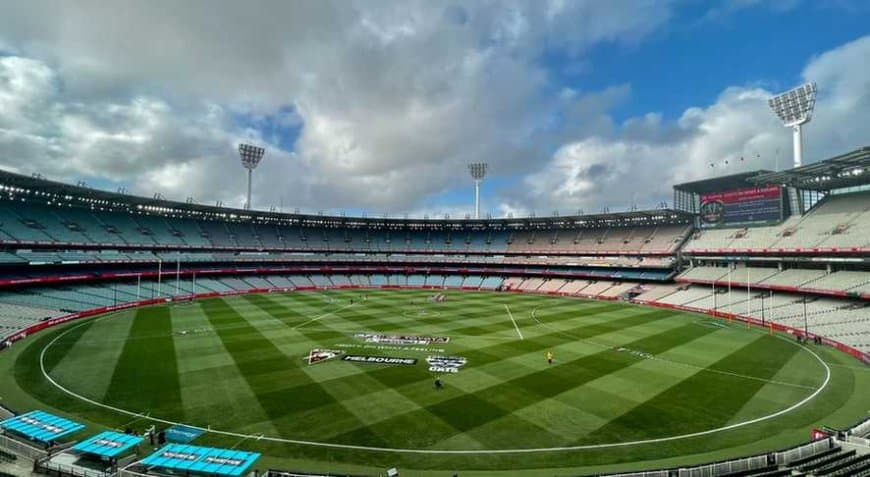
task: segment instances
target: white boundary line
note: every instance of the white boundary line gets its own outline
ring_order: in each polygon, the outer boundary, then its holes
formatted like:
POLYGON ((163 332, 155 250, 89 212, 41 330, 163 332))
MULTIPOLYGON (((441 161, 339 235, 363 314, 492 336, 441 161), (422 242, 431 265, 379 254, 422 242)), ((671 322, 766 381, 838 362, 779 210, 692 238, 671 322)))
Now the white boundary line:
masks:
POLYGON ((511 320, 516 331, 516 332, 521 340, 525 340, 512 314, 508 305, 504 303, 504 306, 511 320))
POLYGON ((289 329, 296 330, 302 327, 320 320, 321 319, 339 312, 352 306, 353 306, 353 303, 349 304, 318 316, 307 321, 292 327, 289 329))
MULTIPOLYGON (((765 416, 713 429, 668 437, 622 442, 541 448, 525 448, 474 450, 417 449, 378 447, 299 440, 267 436, 260 434, 246 434, 201 427, 154 417, 104 404, 76 393, 64 387, 57 382, 46 372, 44 362, 45 352, 57 341, 71 331, 90 322, 86 320, 57 335, 40 352, 40 366, 43 377, 57 388, 67 394, 92 405, 123 414, 169 425, 182 425, 219 435, 242 438, 251 437, 266 441, 307 446, 352 450, 406 454, 458 455, 469 454, 522 454, 587 450, 622 447, 680 440, 714 434, 766 421, 791 412, 805 405, 821 393, 829 384, 831 377, 831 371, 827 364, 815 353, 805 346, 786 340, 811 354, 824 367, 826 375, 823 383, 810 395, 789 407, 765 416)), ((101 320, 110 317, 111 314, 94 319, 101 320)))

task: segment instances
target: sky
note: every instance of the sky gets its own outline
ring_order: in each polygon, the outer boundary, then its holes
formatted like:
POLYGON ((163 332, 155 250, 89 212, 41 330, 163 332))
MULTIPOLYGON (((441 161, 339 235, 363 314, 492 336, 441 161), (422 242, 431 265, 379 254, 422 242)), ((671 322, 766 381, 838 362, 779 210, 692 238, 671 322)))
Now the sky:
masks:
POLYGON ((376 216, 464 217, 473 211, 473 184, 466 166, 474 161, 490 164, 482 191, 482 210, 493 217, 585 213, 656 207, 671 200, 673 184, 743 170, 788 168, 791 163, 791 134, 767 108, 768 97, 808 81, 818 82, 819 94, 812 122, 805 127, 804 162, 816 162, 870 143, 870 2, 855 0, 584 0, 222 1, 0 1, 0 168, 141 195, 241 207, 247 183, 235 149, 241 141, 264 146, 267 154, 254 174, 253 208, 376 216))

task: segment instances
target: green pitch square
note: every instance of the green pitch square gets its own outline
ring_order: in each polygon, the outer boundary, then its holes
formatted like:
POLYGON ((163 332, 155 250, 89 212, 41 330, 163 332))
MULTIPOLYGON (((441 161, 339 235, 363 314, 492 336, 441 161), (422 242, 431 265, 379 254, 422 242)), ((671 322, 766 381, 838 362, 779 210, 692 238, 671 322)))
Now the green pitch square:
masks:
POLYGON ((255 388, 257 398, 270 417, 276 418, 298 413, 332 404, 336 400, 317 383, 309 383, 288 387, 282 387, 275 390, 262 392, 255 388))
POLYGON ((584 385, 585 386, 578 386, 551 398, 563 404, 577 409, 583 413, 595 416, 600 419, 608 422, 622 414, 626 409, 630 409, 640 404, 639 402, 629 399, 617 394, 604 391, 584 385))
POLYGON ((563 437, 556 434, 535 422, 527 420, 518 415, 511 413, 485 423, 467 432, 469 436, 491 448, 513 448, 517 442, 517 436, 527 436, 534 441, 536 446, 543 447, 552 447, 563 445, 567 442, 563 437))
MULTIPOLYGON (((367 425, 371 425, 402 414, 412 412, 421 409, 420 405, 392 389, 387 389, 376 392, 369 393, 364 396, 345 398, 340 402, 348 411, 352 413, 362 422, 367 425)), ((347 394, 344 396, 353 396, 353 394, 347 394)))
MULTIPOLYGON (((319 405, 307 406, 303 409, 284 413, 279 417, 272 416, 273 421, 283 437, 294 439, 301 439, 321 441, 346 433, 350 430, 366 428, 365 424, 339 402, 330 398, 319 405)), ((302 398, 310 403, 312 398, 302 398)))
POLYGON ((686 378, 697 372, 697 368, 679 367, 667 367, 657 363, 649 363, 650 360, 642 360, 623 369, 600 377, 585 384, 586 388, 593 388, 615 394, 627 399, 642 402, 654 396, 674 383, 686 378), (671 373, 660 372, 667 368, 672 369, 671 373))
POLYGON ((466 394, 442 402, 424 407, 427 411, 449 424, 454 428, 464 432, 509 414, 509 412, 474 394, 466 394))
POLYGON ((448 386, 457 388, 467 393, 471 393, 500 384, 504 379, 497 376, 496 373, 493 373, 488 369, 498 363, 494 363, 485 367, 476 367, 470 364, 467 369, 463 369, 460 373, 453 375, 443 377, 444 382, 448 386))
POLYGON ((576 401, 571 397, 563 394, 554 399, 542 399, 533 404, 514 411, 514 415, 533 423, 545 429, 551 434, 559 435, 566 442, 572 442, 580 436, 587 434, 607 423, 607 419, 593 413, 585 411, 581 402, 576 401), (560 399, 571 400, 576 405, 567 405, 560 399))
MULTIPOLYGON (((335 369, 341 373, 331 379, 322 381, 312 378, 316 382, 329 391, 333 395, 346 397, 353 396, 357 396, 361 397, 387 389, 392 388, 385 386, 366 371, 366 369, 351 363, 337 362, 330 365, 329 368, 335 369), (351 372, 353 374, 345 374, 351 372)), ((322 366, 316 364, 311 367, 319 366, 324 372, 328 371, 326 363, 322 366)))
MULTIPOLYGON (((300 359, 301 364, 300 370, 308 375, 312 381, 329 385, 337 385, 345 383, 354 389, 359 389, 364 390, 369 382, 380 388, 382 385, 367 375, 366 369, 341 360, 341 355, 329 360, 318 362, 311 365, 307 364, 307 352, 305 359, 300 359)), ((347 354, 354 354, 354 349, 347 349, 347 354)), ((332 348, 325 346, 321 349, 330 349, 339 350, 340 348, 332 348)))
MULTIPOLYGON (((425 448, 444 440, 460 432, 448 423, 438 418, 424 409, 419 409, 404 413, 376 423, 367 428, 392 447, 409 448, 425 448)), ((351 442, 352 432, 334 437, 335 442, 351 442)), ((390 405, 386 401, 383 405, 390 405)))

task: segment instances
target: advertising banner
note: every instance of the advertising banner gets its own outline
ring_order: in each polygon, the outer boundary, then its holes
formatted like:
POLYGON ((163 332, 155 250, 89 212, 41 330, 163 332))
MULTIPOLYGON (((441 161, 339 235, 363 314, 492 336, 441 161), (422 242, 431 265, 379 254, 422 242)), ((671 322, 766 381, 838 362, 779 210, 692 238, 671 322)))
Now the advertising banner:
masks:
POLYGON ((708 227, 762 224, 781 220, 783 212, 782 207, 782 189, 777 186, 766 186, 768 187, 749 188, 701 195, 700 214, 702 227, 708 227))

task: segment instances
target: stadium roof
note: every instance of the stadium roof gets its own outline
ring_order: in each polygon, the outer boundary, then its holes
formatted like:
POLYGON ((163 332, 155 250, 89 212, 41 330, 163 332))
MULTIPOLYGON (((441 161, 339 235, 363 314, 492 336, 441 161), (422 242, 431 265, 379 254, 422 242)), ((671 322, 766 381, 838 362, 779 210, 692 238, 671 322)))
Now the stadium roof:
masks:
POLYGON ((823 161, 780 172, 769 172, 752 177, 749 181, 758 185, 775 184, 798 188, 804 190, 826 191, 870 184, 870 145, 823 161))
POLYGON ((682 211, 671 209, 659 209, 583 215, 485 219, 449 218, 388 218, 331 216, 316 214, 285 213, 274 211, 257 211, 167 200, 157 196, 150 198, 51 181, 39 176, 29 176, 0 170, 0 197, 5 196, 49 203, 62 203, 74 206, 113 210, 121 210, 139 213, 192 217, 196 218, 280 223, 286 225, 370 228, 462 229, 499 229, 556 228, 689 223, 692 216, 682 211))
POLYGON ((75 445, 72 449, 79 452, 108 458, 116 457, 133 448, 143 441, 141 437, 109 431, 105 431, 75 445))
POLYGON ((32 411, 27 413, 10 418, 0 422, 0 428, 39 442, 47 443, 73 433, 77 432, 85 427, 84 425, 43 411, 32 411))
POLYGON ((260 453, 214 448, 193 446, 181 444, 169 444, 139 462, 138 464, 155 468, 199 474, 232 477, 244 475, 260 457, 260 453))
POLYGON ((709 178, 691 182, 675 185, 674 189, 678 191, 699 194, 704 194, 750 187, 754 187, 758 184, 751 183, 751 179, 756 177, 771 173, 773 171, 763 170, 746 172, 724 176, 709 178))

